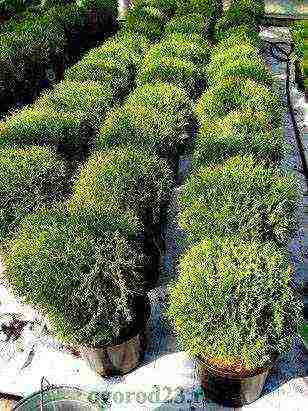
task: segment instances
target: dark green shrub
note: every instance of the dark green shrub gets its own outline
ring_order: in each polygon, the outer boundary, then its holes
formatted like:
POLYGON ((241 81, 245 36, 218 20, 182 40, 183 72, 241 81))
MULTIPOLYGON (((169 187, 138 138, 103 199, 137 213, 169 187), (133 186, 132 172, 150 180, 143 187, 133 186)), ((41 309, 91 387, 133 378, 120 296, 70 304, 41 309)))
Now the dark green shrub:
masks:
POLYGON ((279 162, 285 153, 284 146, 284 137, 281 128, 273 130, 269 117, 266 113, 256 112, 248 109, 246 110, 232 111, 228 115, 221 119, 212 120, 205 122, 199 131, 195 140, 192 162, 193 169, 196 170, 200 167, 224 162, 228 158, 237 155, 253 154, 257 158, 264 160, 270 164, 273 162, 279 162))
POLYGON ((163 56, 165 57, 155 58, 151 60, 145 60, 144 63, 137 74, 136 81, 138 86, 148 83, 159 81, 169 82, 178 86, 186 90, 190 95, 194 95, 199 87, 199 85, 204 78, 201 68, 197 65, 189 61, 176 57, 163 56))
POLYGON ((13 14, 25 12, 27 7, 26 5, 26 1, 24 0, 0 0, 0 14, 15 15, 13 14))
POLYGON ((226 78, 219 83, 205 91, 198 101, 196 108, 196 114, 201 123, 210 119, 220 118, 235 110, 251 108, 255 112, 263 112, 269 114, 273 125, 280 128, 282 119, 282 105, 280 96, 269 88, 262 84, 256 82, 250 79, 244 80, 240 78, 226 78))
POLYGON ((210 45, 208 41, 197 35, 191 36, 187 36, 179 33, 175 33, 160 41, 159 43, 151 48, 146 55, 143 64, 151 64, 151 62, 163 57, 176 57, 200 65, 200 70, 203 71, 203 66, 207 64, 208 62, 211 51, 210 45))
POLYGON ((240 13, 236 10, 229 8, 224 14, 218 21, 215 26, 214 33, 214 37, 217 42, 226 36, 227 38, 226 32, 231 29, 237 28, 238 26, 245 25, 250 31, 254 32, 258 32, 258 25, 255 20, 254 17, 249 14, 244 13, 240 13))
POLYGON ((129 211, 136 213, 139 218, 144 222, 148 215, 151 214, 154 221, 158 219, 161 205, 168 197, 170 188, 172 183, 171 173, 164 160, 159 159, 155 156, 140 151, 123 148, 112 150, 106 153, 97 153, 90 157, 87 163, 82 169, 74 185, 73 196, 70 205, 70 210, 87 208, 96 212, 103 213, 107 211, 118 213, 129 211))
POLYGON ((230 78, 234 77, 242 79, 251 79, 259 83, 269 86, 273 86, 273 76, 271 72, 265 63, 264 59, 260 57, 248 60, 246 55, 242 57, 224 64, 221 66, 212 67, 215 65, 212 65, 207 68, 208 79, 208 83, 211 85, 219 84, 226 78, 230 78))
POLYGON ((201 14, 208 18, 216 18, 222 14, 223 8, 223 0, 182 0, 178 6, 177 14, 188 15, 186 14, 195 13, 201 14))
POLYGON ((78 63, 66 70, 64 77, 65 81, 75 81, 79 82, 88 81, 95 81, 108 86, 108 85, 112 88, 115 100, 121 99, 126 95, 127 95, 132 87, 132 81, 130 69, 119 62, 111 60, 106 60, 98 61, 85 59, 85 61, 82 60, 78 63))
POLYGON ((176 330, 184 349, 190 352, 193 356, 198 357, 223 371, 241 374, 246 371, 253 371, 268 365, 280 354, 288 352, 293 345, 296 337, 296 330, 300 321, 301 305, 290 286, 293 271, 290 265, 288 251, 272 242, 242 241, 236 238, 228 237, 215 241, 206 239, 193 247, 184 254, 180 261, 180 274, 178 279, 170 288, 168 315, 176 330))
POLYGON ((156 82, 143 85, 138 87, 128 96, 127 100, 128 104, 141 106, 151 107, 163 112, 172 112, 174 116, 178 116, 180 118, 176 121, 184 121, 180 119, 186 119, 186 122, 193 115, 193 103, 186 92, 182 89, 173 84, 162 82, 156 82))
POLYGON ((180 225, 195 242, 207 237, 222 236, 232 234, 247 238, 258 238, 274 240, 285 244, 295 232, 298 226, 297 220, 299 197, 299 185, 297 180, 293 175, 283 174, 280 169, 273 167, 269 168, 261 161, 251 156, 238 156, 227 160, 224 164, 201 169, 187 181, 180 196, 180 225))
POLYGON ((125 104, 125 105, 110 112, 100 130, 97 140, 97 147, 100 149, 106 149, 116 146, 122 146, 133 147, 148 152, 155 153, 159 156, 168 159, 173 165, 179 145, 182 144, 186 137, 185 132, 185 128, 188 124, 188 120, 180 114, 176 115, 171 111, 162 111, 150 106, 136 105, 125 104))
POLYGON ((92 10, 105 10, 110 12, 115 16, 117 16, 118 10, 118 1, 116 0, 76 0, 77 4, 81 9, 92 10))
POLYGON ((44 204, 51 204, 63 195, 66 183, 65 181, 66 171, 64 163, 57 157, 55 153, 46 148, 32 146, 27 148, 9 148, 1 147, 0 152, 0 238, 2 241, 5 237, 13 232, 23 216, 35 210, 44 204))
POLYGON ((43 210, 25 219, 15 239, 7 244, 4 261, 6 268, 5 275, 14 293, 39 310, 50 321, 54 335, 66 344, 97 346, 114 344, 117 337, 125 335, 134 322, 137 314, 134 310, 132 292, 140 289, 141 282, 139 270, 143 263, 142 252, 135 243, 124 236, 105 220, 101 225, 101 231, 99 239, 89 230, 82 219, 73 219, 65 212, 55 210, 49 211, 43 210))
POLYGON ((151 6, 145 6, 141 4, 139 6, 138 4, 131 8, 121 28, 121 30, 143 35, 152 40, 156 40, 160 38, 163 33, 166 21, 164 16, 159 9, 151 6))
POLYGON ((37 105, 41 105, 55 112, 65 113, 74 115, 75 113, 80 114, 93 128, 104 119, 107 111, 112 107, 112 93, 111 88, 107 85, 103 85, 99 83, 91 81, 77 82, 65 81, 60 83, 51 90, 47 92, 38 100, 37 105))
POLYGON ((167 23, 165 27, 165 33, 170 34, 174 33, 185 34, 197 34, 201 35, 201 36, 205 34, 206 25, 206 21, 204 17, 200 14, 190 14, 183 16, 176 16, 167 23))

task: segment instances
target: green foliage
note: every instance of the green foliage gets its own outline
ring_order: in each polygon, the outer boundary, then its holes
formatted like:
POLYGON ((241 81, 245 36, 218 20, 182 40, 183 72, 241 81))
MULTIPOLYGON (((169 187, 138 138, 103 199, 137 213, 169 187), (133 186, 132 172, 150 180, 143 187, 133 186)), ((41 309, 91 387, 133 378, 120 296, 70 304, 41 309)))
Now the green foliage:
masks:
POLYGON ((224 50, 235 45, 241 46, 242 45, 250 44, 260 49, 263 45, 263 42, 260 37, 258 31, 254 30, 248 25, 242 24, 219 33, 220 34, 216 34, 216 41, 219 43, 213 48, 213 53, 216 53, 219 49, 219 51, 224 50))
POLYGON ((196 13, 204 15, 204 17, 209 18, 216 18, 222 14, 223 4, 222 0, 182 0, 178 6, 177 14, 186 15, 192 13, 196 13))
POLYGON ((92 49, 84 56, 83 61, 95 61, 99 62, 105 60, 115 62, 128 68, 134 68, 140 65, 144 54, 150 47, 150 43, 146 37, 141 35, 134 35, 131 33, 120 32, 118 35, 104 42, 102 46, 92 49))
POLYGON ((178 7, 178 0, 135 0, 133 1, 134 7, 149 6, 153 7, 158 9, 168 17, 172 17, 175 13, 178 7))
POLYGON ((252 59, 248 59, 245 55, 236 59, 226 62, 222 65, 217 65, 212 63, 207 69, 208 81, 210 85, 214 85, 222 82, 226 78, 230 78, 235 77, 243 79, 251 79, 259 83, 269 86, 273 86, 273 76, 271 72, 266 65, 263 58, 259 57, 256 57, 252 59))
POLYGON ((294 52, 297 58, 301 60, 304 59, 305 53, 304 38, 305 40, 305 25, 304 21, 296 21, 290 28, 294 45, 294 52))
POLYGON ((77 113, 73 114, 69 114, 60 112, 56 112, 42 107, 28 107, 16 112, 7 119, 6 126, 2 133, 2 138, 6 143, 19 145, 42 144, 54 145, 63 144, 78 144, 85 136, 86 131, 84 128, 83 119, 81 115, 77 113))
POLYGON ((104 118, 107 111, 111 108, 112 102, 112 93, 111 88, 106 85, 91 81, 78 82, 64 81, 55 86, 51 91, 45 92, 41 98, 37 101, 37 105, 41 105, 54 112, 65 113, 73 115, 77 113, 81 115, 87 123, 93 127, 99 124, 104 118))
POLYGON ((263 112, 269 114, 274 127, 280 127, 283 113, 281 99, 277 91, 273 91, 264 85, 256 82, 250 79, 245 80, 238 78, 227 78, 206 90, 200 98, 196 107, 196 114, 201 123, 211 119, 220 118, 235 110, 251 108, 250 109, 256 112, 263 112))
POLYGON ((108 86, 112 88, 115 100, 120 99, 129 92, 132 86, 131 72, 130 72, 129 68, 119 62, 112 60, 105 60, 99 61, 95 60, 85 59, 74 65, 65 71, 64 80, 81 82, 86 81, 96 81, 107 87, 108 86))
POLYGON ((128 149, 124 148, 111 150, 106 153, 96 153, 90 157, 87 163, 82 169, 74 185, 73 196, 70 205, 70 210, 86 208, 102 214, 106 211, 118 213, 129 211, 136 213, 139 218, 143 221, 147 213, 151 213, 156 222, 159 215, 159 210, 162 203, 168 197, 172 182, 171 173, 164 160, 160 160, 156 156, 133 149, 128 149))
POLYGON ((201 169, 186 182, 180 196, 180 225, 188 234, 193 241, 198 241, 206 237, 217 237, 232 234, 248 239, 258 238, 273 240, 285 244, 295 232, 298 226, 299 181, 293 175, 285 174, 277 167, 267 167, 265 163, 251 156, 238 156, 227 160, 224 164, 201 169))
POLYGON ((146 56, 144 63, 137 74, 136 81, 138 86, 148 83, 159 81, 169 82, 178 86, 186 90, 190 95, 194 95, 196 92, 197 86, 202 79, 203 81, 203 75, 202 71, 198 65, 186 60, 176 57, 166 56, 149 59, 146 56))
POLYGON ((205 32, 206 22, 205 17, 200 14, 188 14, 184 16, 176 16, 167 23, 165 27, 165 32, 168 34, 176 33, 185 34, 198 34, 202 36, 205 32))
POLYGON ((233 111, 222 119, 211 120, 204 123, 199 131, 195 141, 192 162, 192 166, 195 171, 200 167, 224 162, 228 158, 237 155, 251 154, 260 160, 264 160, 269 164, 280 161, 285 153, 284 138, 282 128, 273 130, 271 126, 270 119, 267 113, 255 112, 250 109, 245 110, 233 111))
POLYGON ((26 1, 24 0, 0 0, 0 13, 6 13, 11 14, 20 13, 25 11, 27 7, 26 5, 26 1))
POLYGON ((58 158, 55 153, 46 148, 32 146, 27 148, 8 148, 2 147, 0 151, 0 239, 3 240, 7 235, 11 235, 18 225, 22 217, 38 208, 44 204, 51 204, 56 200, 60 198, 64 191, 66 178, 66 171, 64 163, 58 158))
POLYGON ((134 147, 147 152, 155 153, 159 156, 173 160, 179 145, 184 142, 185 134, 185 128, 188 122, 186 118, 180 115, 174 115, 174 111, 162 111, 149 106, 125 104, 109 113, 100 130, 97 140, 97 148, 104 149, 120 145, 130 147, 134 147))
POLYGON ((255 370, 269 364, 277 355, 289 352, 296 337, 296 330, 301 314, 301 305, 289 285, 292 275, 288 252, 285 248, 278 247, 274 242, 241 241, 234 236, 212 240, 206 239, 190 249, 181 257, 179 278, 170 288, 168 315, 176 330, 183 347, 193 355, 232 372, 251 370, 255 370))
POLYGON ((149 83, 138 87, 128 96, 127 100, 128 104, 135 105, 140 105, 157 109, 162 112, 168 111, 173 113, 174 116, 178 116, 177 121, 182 121, 181 118, 187 120, 193 115, 193 103, 186 92, 175 85, 163 82, 156 82, 154 83, 149 83))
POLYGON ((151 6, 141 5, 143 4, 138 4, 131 8, 121 29, 135 34, 140 34, 145 36, 149 39, 153 41, 159 39, 163 33, 166 21, 164 16, 159 9, 151 6))
POLYGON ((77 6, 81 8, 79 9, 94 10, 103 10, 111 12, 114 16, 117 16, 118 10, 118 1, 116 0, 76 0, 77 4, 77 6))
POLYGON ((260 58, 261 56, 259 49, 250 43, 243 43, 242 42, 229 45, 227 48, 222 47, 219 42, 218 46, 214 47, 212 54, 211 54, 209 63, 207 67, 207 70, 209 77, 212 77, 217 69, 220 68, 226 64, 237 61, 239 59, 254 60, 260 58))
POLYGON ((195 34, 190 36, 179 33, 174 33, 163 39, 149 50, 144 59, 143 64, 151 64, 151 62, 164 57, 175 57, 200 65, 200 69, 202 72, 204 68, 203 66, 207 64, 211 52, 211 48, 209 42, 200 36, 195 34))
MULTIPOLYGON (((100 222, 100 237, 98 238, 82 217, 77 218, 69 216, 66 210, 61 208, 49 211, 44 209, 24 220, 16 237, 6 245, 5 259, 6 277, 15 294, 36 308, 50 320, 54 335, 65 343, 75 345, 81 344, 92 346, 113 344, 116 338, 133 324, 136 316, 132 302, 132 291, 140 290, 141 279, 138 271, 143 264, 143 254, 136 242, 121 234, 121 222, 118 231, 110 218, 100 222)), ((134 235, 134 227, 131 227, 131 234, 134 235)))

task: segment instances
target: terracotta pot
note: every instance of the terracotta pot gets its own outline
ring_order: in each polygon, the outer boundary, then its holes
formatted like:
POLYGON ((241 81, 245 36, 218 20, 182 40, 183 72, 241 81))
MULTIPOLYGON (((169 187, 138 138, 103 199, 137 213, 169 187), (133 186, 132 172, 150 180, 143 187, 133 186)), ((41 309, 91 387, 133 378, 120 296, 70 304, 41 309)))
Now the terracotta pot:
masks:
POLYGON ((244 405, 249 404, 257 400, 261 395, 268 374, 273 364, 270 364, 263 368, 258 369, 253 372, 240 375, 236 373, 223 371, 198 358, 198 369, 201 385, 204 391, 206 397, 219 404, 229 407, 240 407, 244 405))
POLYGON ((150 303, 148 297, 140 297, 136 305, 137 310, 141 315, 138 323, 126 338, 116 342, 115 345, 104 347, 78 347, 78 350, 81 356, 88 364, 92 369, 102 376, 106 377, 126 374, 138 367, 139 364, 143 361, 145 352, 148 345, 148 334, 147 325, 151 312, 150 303))

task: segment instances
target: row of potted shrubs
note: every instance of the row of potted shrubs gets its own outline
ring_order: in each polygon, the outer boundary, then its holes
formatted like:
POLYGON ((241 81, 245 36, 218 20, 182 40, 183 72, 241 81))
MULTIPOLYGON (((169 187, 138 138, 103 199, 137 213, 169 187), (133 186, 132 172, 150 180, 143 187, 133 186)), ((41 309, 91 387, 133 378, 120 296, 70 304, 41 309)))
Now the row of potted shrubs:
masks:
POLYGON ((282 100, 261 54, 262 47, 257 30, 258 15, 253 19, 251 13, 238 13, 238 1, 234 1, 215 27, 215 36, 218 41, 214 47, 206 70, 209 86, 197 102, 195 110, 200 126, 193 145, 191 174, 181 189, 179 197, 180 212, 179 223, 186 236, 186 250, 180 259, 178 279, 170 286, 168 315, 184 348, 197 358, 201 382, 207 396, 228 406, 239 406, 256 400, 262 391, 266 376, 278 357, 291 348, 297 333, 301 312, 301 302, 291 287, 293 272, 287 245, 298 228, 298 206, 300 198, 300 187, 296 176, 283 170, 281 164, 286 151, 282 130, 283 114, 282 100))
MULTIPOLYGON (((142 78, 142 55, 149 49, 144 59, 150 64, 153 49, 153 61, 168 54, 158 44, 150 48, 150 40, 156 40, 148 32, 136 34, 133 23, 128 19, 118 35, 104 43, 102 47, 91 50, 81 61, 67 70, 62 83, 45 93, 32 105, 8 117, 0 128, 1 154, 1 232, 6 278, 13 291, 26 302, 35 306, 48 319, 49 327, 62 342, 74 347, 87 358, 93 358, 93 347, 109 348, 136 335, 144 325, 149 308, 144 294, 157 280, 159 258, 163 245, 161 238, 161 222, 174 178, 168 163, 176 164, 176 151, 186 138, 185 133, 192 114, 192 103, 188 93, 194 91, 193 76, 195 71, 166 70, 165 77, 159 81, 148 84, 146 78, 142 78), (71 190, 70 162, 64 160, 72 157, 71 152, 83 150, 85 144, 92 154, 77 173, 71 190), (122 105, 122 100, 135 86, 135 76, 138 86, 122 105), (185 90, 162 80, 185 84, 185 90), (91 138, 85 137, 84 130, 90 130, 91 138)), ((201 66, 209 54, 207 42, 194 47, 203 38, 199 35, 192 40, 181 34, 183 45, 178 49, 184 63, 201 66), (185 48, 190 45, 190 55, 185 48)), ((138 364, 142 356, 139 352, 129 365, 123 363, 120 351, 110 367, 105 364, 96 369, 104 375, 127 371, 138 364)), ((163 44, 171 43, 168 64, 181 64, 181 59, 176 56, 176 38, 168 32, 163 44)), ((148 13, 144 19, 150 24, 148 13)))
POLYGON ((12 18, 2 25, 0 31, 0 61, 1 65, 0 82, 0 112, 6 112, 12 105, 28 103, 36 98, 41 89, 53 82, 63 78, 63 72, 66 66, 72 64, 84 51, 116 30, 117 1, 95 0, 96 1, 66 4, 59 4, 55 3, 53 8, 43 9, 35 13, 27 12, 22 18, 18 17, 12 18))

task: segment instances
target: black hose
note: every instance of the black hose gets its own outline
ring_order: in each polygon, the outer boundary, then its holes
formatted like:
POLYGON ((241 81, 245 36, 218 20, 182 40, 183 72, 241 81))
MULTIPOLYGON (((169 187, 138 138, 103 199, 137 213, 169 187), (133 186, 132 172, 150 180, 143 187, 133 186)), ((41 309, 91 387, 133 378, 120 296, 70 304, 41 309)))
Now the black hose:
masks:
POLYGON ((301 160, 303 173, 308 187, 308 166, 307 161, 305 155, 305 149, 301 138, 301 134, 295 117, 294 109, 292 105, 290 91, 290 57, 294 49, 293 43, 291 43, 291 47, 290 51, 288 52, 279 45, 290 46, 290 44, 282 41, 280 42, 276 42, 266 41, 270 46, 270 52, 273 58, 281 62, 286 63, 287 67, 286 78, 286 87, 287 103, 297 144, 301 160), (278 52, 284 56, 278 55, 274 52, 278 52))

